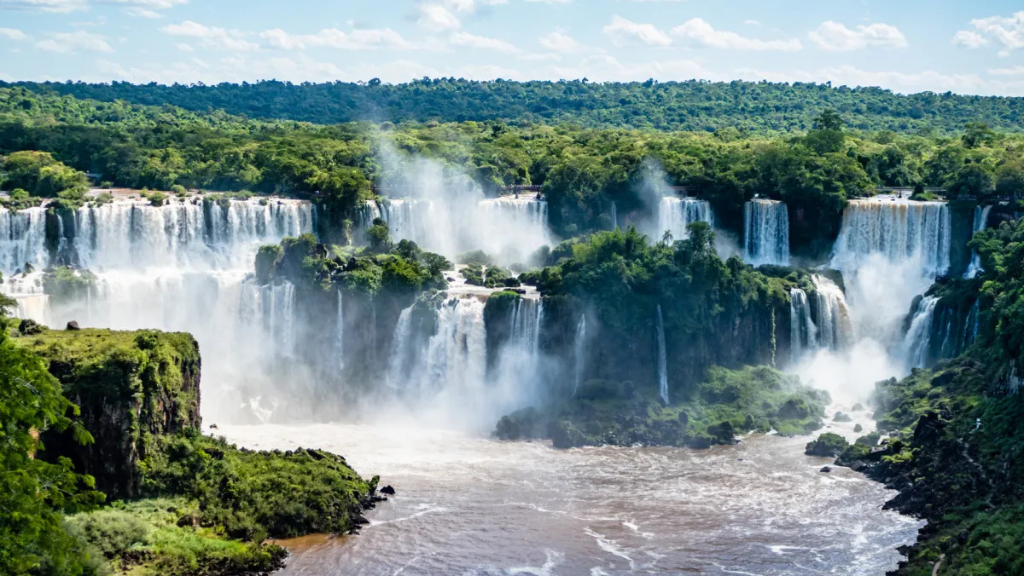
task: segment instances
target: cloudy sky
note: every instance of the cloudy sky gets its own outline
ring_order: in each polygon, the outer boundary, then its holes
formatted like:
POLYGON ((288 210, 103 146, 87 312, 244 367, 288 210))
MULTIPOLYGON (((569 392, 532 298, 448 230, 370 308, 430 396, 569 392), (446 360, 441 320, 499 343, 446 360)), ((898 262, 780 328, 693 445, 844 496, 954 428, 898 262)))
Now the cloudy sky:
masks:
POLYGON ((0 0, 0 79, 207 83, 267 79, 310 81, 379 79, 393 83, 426 76, 451 76, 478 79, 570 79, 586 77, 592 81, 709 79, 714 80, 831 81, 836 84, 881 86, 902 92, 933 91, 1024 96, 1024 3, 1019 0, 844 0, 161 0, 0 0))

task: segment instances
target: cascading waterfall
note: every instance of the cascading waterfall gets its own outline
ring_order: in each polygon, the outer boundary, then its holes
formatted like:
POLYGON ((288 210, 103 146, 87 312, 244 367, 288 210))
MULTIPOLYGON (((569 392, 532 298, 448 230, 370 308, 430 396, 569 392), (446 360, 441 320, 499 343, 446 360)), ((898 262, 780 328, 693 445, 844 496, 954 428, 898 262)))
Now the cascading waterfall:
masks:
POLYGON ((389 355, 387 379, 388 385, 394 393, 401 393, 403 387, 408 381, 410 366, 413 361, 412 355, 415 343, 411 342, 411 323, 414 306, 410 306, 402 311, 397 322, 392 340, 392 347, 389 355))
POLYGON ((892 200, 871 199, 851 201, 844 212, 841 230, 834 249, 832 267, 845 272, 854 273, 870 255, 880 254, 891 262, 914 260, 931 279, 946 272, 950 264, 951 221, 948 204, 935 202, 913 202, 906 200, 892 200))
POLYGON ((686 227, 695 222, 706 222, 713 225, 713 217, 710 202, 689 198, 682 198, 667 196, 661 199, 659 206, 659 227, 653 240, 659 240, 666 231, 671 233, 672 237, 678 241, 686 238, 690 235, 686 227))
POLYGON ((811 313, 811 307, 804 289, 792 288, 791 293, 790 319, 791 323, 791 362, 795 364, 809 351, 818 349, 817 334, 818 330, 813 321, 811 313))
POLYGON ((744 236, 745 252, 745 261, 756 266, 767 264, 788 266, 790 261, 789 242, 789 219, 786 205, 778 201, 763 199, 755 199, 745 203, 744 215, 745 232, 744 236))
POLYGON ((669 399, 666 344, 662 308, 658 303, 656 314, 657 343, 658 347, 658 369, 659 391, 660 396, 664 404, 669 405, 669 399))
POLYGON ((173 200, 159 208, 140 201, 120 200, 101 206, 84 206, 62 219, 61 240, 55 253, 48 253, 41 211, 0 216, 0 226, 6 226, 8 246, 3 265, 7 274, 23 265, 17 261, 28 258, 39 268, 64 263, 90 269, 97 280, 83 297, 59 297, 42 295, 42 283, 25 276, 7 277, 2 290, 18 299, 20 314, 58 328, 75 319, 83 326, 117 329, 155 329, 190 332, 197 338, 204 353, 204 381, 216 382, 203 393, 210 399, 223 395, 224 401, 204 402, 205 410, 235 406, 240 395, 250 399, 260 395, 260 385, 272 383, 268 372, 273 366, 295 364, 284 360, 295 351, 295 288, 289 284, 260 287, 251 278, 252 263, 258 246, 312 231, 314 214, 310 203, 291 200, 233 200, 226 203, 173 200))
POLYGON ((583 313, 577 326, 575 338, 574 363, 575 361, 574 374, 574 383, 573 396, 575 397, 582 382, 585 367, 586 357, 585 358, 586 350, 586 315, 583 313))
POLYGON ((812 275, 812 280, 816 288, 815 292, 817 316, 817 344, 822 348, 833 350, 841 350, 853 342, 853 329, 849 311, 843 291, 831 280, 821 275, 812 275))
POLYGON ((611 201, 610 216, 612 226, 613 230, 619 227, 618 219, 617 206, 615 201, 611 201))
POLYGON ((441 391, 451 395, 477 394, 485 383, 486 369, 486 333, 484 321, 484 303, 474 297, 447 302, 441 308, 438 319, 438 332, 428 340, 426 355, 426 368, 417 384, 418 392, 422 395, 434 394, 441 391))
POLYGON ((907 369, 925 367, 930 359, 930 347, 932 328, 938 299, 931 296, 926 296, 920 300, 914 314, 904 342, 904 354, 907 369))
POLYGON ((477 198, 478 194, 464 192, 456 197, 397 199, 369 202, 359 213, 359 227, 364 230, 378 217, 387 222, 394 240, 410 240, 425 249, 453 257, 462 252, 479 249, 494 255, 509 254, 510 261, 520 260, 539 248, 553 242, 548 226, 548 204, 534 195, 509 195, 487 199, 477 198))
POLYGON ((45 243, 46 229, 45 220, 46 214, 44 208, 32 208, 16 212, 0 208, 0 268, 6 275, 23 268, 25 264, 29 263, 38 268, 46 267, 48 260, 45 243))
MULTIPOLYGON (((986 206, 977 206, 974 211, 973 228, 973 233, 976 233, 987 228, 987 224, 990 213, 993 207, 991 204, 986 206)), ((982 270, 980 257, 976 252, 972 250, 972 257, 964 278, 975 278, 982 270)))
POLYGON ((345 346, 345 330, 344 303, 343 292, 339 289, 337 292, 337 299, 336 304, 337 308, 335 320, 335 333, 334 337, 337 357, 337 368, 342 371, 345 367, 345 360, 344 356, 345 346))

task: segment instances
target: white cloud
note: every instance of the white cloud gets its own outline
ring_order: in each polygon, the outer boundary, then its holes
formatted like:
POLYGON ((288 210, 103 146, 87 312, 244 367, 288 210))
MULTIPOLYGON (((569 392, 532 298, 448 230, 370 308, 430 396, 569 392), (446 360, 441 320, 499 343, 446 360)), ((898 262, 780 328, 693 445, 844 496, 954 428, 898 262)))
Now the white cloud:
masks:
POLYGON ((707 22, 700 18, 694 18, 672 29, 672 34, 683 38, 694 44, 707 47, 748 51, 800 51, 803 47, 799 39, 774 40, 763 40, 744 37, 734 32, 716 30, 707 22))
POLYGON ((156 11, 138 7, 134 7, 125 9, 125 12, 133 16, 151 19, 156 19, 163 18, 164 15, 156 11))
POLYGON ((67 33, 50 33, 46 39, 36 42, 35 47, 44 51, 59 53, 73 53, 78 51, 113 52, 113 48, 108 44, 104 36, 89 33, 82 31, 67 33))
POLYGON ((826 21, 815 30, 809 33, 810 39, 821 49, 831 51, 846 51, 859 50, 870 47, 903 48, 908 46, 907 40, 898 28, 884 23, 877 23, 857 26, 856 30, 852 30, 840 23, 832 21, 826 21))
POLYGON ((461 27, 461 22, 457 16, 446 6, 439 4, 419 4, 418 9, 420 13, 418 24, 429 30, 436 31, 445 31, 457 29, 461 27))
POLYGON ((570 2, 573 0, 525 0, 526 2, 533 3, 558 4, 565 4, 570 2))
POLYGON ((973 49, 978 48, 989 43, 989 40, 976 32, 963 30, 964 31, 958 31, 953 37, 952 42, 957 45, 961 45, 973 49))
POLYGON ((126 67, 108 60, 97 60, 98 76, 91 80, 96 81, 122 80, 138 83, 150 82, 191 84, 197 82, 208 83, 254 81, 264 79, 275 79, 291 81, 316 81, 321 82, 335 80, 347 76, 344 71, 332 63, 315 61, 302 54, 291 57, 262 58, 239 54, 208 62, 199 58, 194 58, 165 65, 152 63, 140 66, 126 67))
POLYGON ((615 14, 610 23, 603 28, 603 33, 609 37, 614 45, 621 46, 632 40, 636 40, 649 46, 666 46, 671 44, 671 38, 652 24, 636 23, 615 14))
POLYGON ((64 13, 86 8, 88 4, 88 0, 0 0, 0 9, 5 8, 20 10, 36 10, 46 12, 51 12, 64 13))
POLYGON ((5 38, 11 40, 17 41, 21 41, 28 40, 29 36, 22 31, 18 29, 8 28, 4 28, 0 27, 0 38, 5 38))
POLYGON ((761 26, 762 24, 761 22, 755 19, 749 19, 744 21, 744 24, 754 26, 761 26))
POLYGON ((539 43, 544 47, 555 52, 564 53, 572 53, 581 51, 583 49, 582 45, 569 35, 559 30, 556 30, 540 38, 539 43))
POLYGON ((989 74, 1001 76, 1011 76, 1024 75, 1024 66, 1018 66, 1020 65, 1009 68, 993 69, 989 69, 988 72, 989 74))
POLYGON ((292 50, 321 47, 349 50, 363 50, 381 48, 391 48, 406 49, 413 46, 396 32, 390 29, 359 29, 349 32, 333 28, 322 30, 315 34, 297 35, 288 33, 280 29, 274 29, 265 31, 259 34, 271 47, 292 50))
POLYGON ((732 76, 754 81, 765 80, 776 82, 819 82, 831 81, 833 85, 864 86, 878 86, 902 93, 916 93, 924 91, 941 92, 950 91, 963 94, 1000 95, 1024 95, 1024 81, 1014 81, 1010 82, 985 80, 974 74, 947 74, 933 70, 910 73, 891 71, 869 71, 845 65, 834 67, 826 67, 813 70, 767 71, 748 69, 735 70, 732 76))
POLYGON ((976 48, 994 41, 1001 45, 1003 50, 999 55, 1004 56, 1008 55, 1010 51, 1024 47, 1024 11, 1019 11, 1008 17, 995 16, 972 20, 971 24, 975 30, 965 30, 957 32, 953 39, 953 43, 972 48, 976 48))
POLYGON ((229 30, 217 27, 210 27, 191 21, 185 21, 180 24, 167 25, 160 29, 170 35, 197 38, 203 46, 210 48, 238 51, 248 51, 257 49, 258 45, 244 39, 244 33, 237 30, 229 30))
POLYGON ((500 39, 475 35, 465 32, 456 32, 451 35, 450 40, 452 45, 478 49, 491 50, 504 53, 513 53, 517 50, 515 46, 508 42, 500 39))

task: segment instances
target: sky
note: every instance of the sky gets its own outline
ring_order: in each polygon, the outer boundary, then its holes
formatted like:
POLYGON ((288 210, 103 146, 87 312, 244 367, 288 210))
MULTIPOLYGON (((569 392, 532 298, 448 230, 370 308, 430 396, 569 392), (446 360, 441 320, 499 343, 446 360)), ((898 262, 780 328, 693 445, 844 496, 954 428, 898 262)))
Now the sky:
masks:
POLYGON ((989 95, 1024 96, 1024 1, 1013 0, 621 0, 0 0, 0 79, 104 82, 213 83, 272 79, 303 82, 380 80, 395 83, 423 77, 457 77, 473 79, 555 80, 587 78, 591 81, 750 80, 831 82, 835 85, 879 86, 903 93, 926 91, 989 95))

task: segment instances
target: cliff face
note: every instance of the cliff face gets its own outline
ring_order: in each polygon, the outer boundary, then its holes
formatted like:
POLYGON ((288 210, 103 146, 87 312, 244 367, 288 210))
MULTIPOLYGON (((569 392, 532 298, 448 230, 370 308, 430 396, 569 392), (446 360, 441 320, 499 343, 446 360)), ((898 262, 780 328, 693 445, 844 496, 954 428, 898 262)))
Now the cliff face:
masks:
POLYGON ((63 385, 64 395, 81 408, 79 419, 95 439, 95 443, 82 447, 62 434, 50 432, 43 435, 46 459, 71 458, 77 472, 95 476, 97 489, 106 493, 110 500, 138 496, 141 478, 138 464, 156 449, 155 439, 160 435, 177 433, 200 426, 199 406, 200 358, 198 344, 191 335, 151 331, 119 332, 105 330, 51 331, 19 338, 19 344, 40 355, 49 364, 48 369, 63 385))

